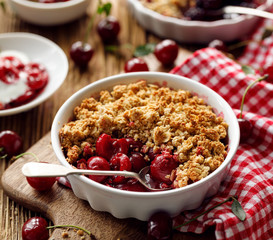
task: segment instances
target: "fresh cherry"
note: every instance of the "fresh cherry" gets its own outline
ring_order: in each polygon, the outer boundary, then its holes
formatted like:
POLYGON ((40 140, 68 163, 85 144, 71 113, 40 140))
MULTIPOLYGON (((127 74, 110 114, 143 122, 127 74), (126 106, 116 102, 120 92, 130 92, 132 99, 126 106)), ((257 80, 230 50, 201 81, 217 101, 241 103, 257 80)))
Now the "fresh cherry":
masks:
POLYGON ((136 151, 139 152, 143 145, 140 141, 133 140, 135 139, 133 138, 128 137, 126 138, 125 138, 129 145, 129 149, 132 153, 132 151, 136 151))
POLYGON ((32 187, 38 191, 46 191, 50 190, 56 181, 56 178, 54 177, 26 177, 27 181, 31 187, 32 187))
POLYGON ((267 80, 268 82, 273 84, 273 65, 266 65, 263 70, 263 73, 268 75, 268 76, 267 80))
POLYGON ((165 66, 169 66, 173 64, 178 55, 179 48, 175 41, 169 39, 165 39, 157 44, 155 47, 154 53, 157 59, 165 66))
POLYGON ((7 154, 8 157, 11 157, 16 155, 20 153, 21 149, 22 151, 23 142, 21 138, 16 132, 9 130, 4 130, 0 132, 0 150, 2 147, 2 150, 4 154, 7 154))
POLYGON ((100 20, 97 26, 97 31, 99 35, 104 43, 109 44, 115 42, 120 31, 120 25, 118 20, 113 16, 107 16, 107 17, 100 20))
POLYGON ((223 52, 227 52, 228 50, 228 49, 225 43, 221 40, 216 39, 212 41, 211 41, 208 46, 209 47, 214 48, 218 50, 223 52))
POLYGON ((158 181, 165 183, 170 184, 170 180, 166 177, 169 176, 171 174, 172 170, 176 169, 178 167, 178 163, 175 161, 173 157, 170 153, 166 152, 167 153, 158 154, 154 159, 151 164, 150 169, 150 173, 152 178, 158 181))
POLYGON ((171 240, 173 231, 172 228, 172 219, 168 213, 163 211, 160 211, 155 213, 149 218, 148 223, 148 240, 171 240))
POLYGON ((249 139, 252 133, 253 126, 251 122, 249 120, 240 118, 238 120, 240 131, 240 142, 242 143, 246 141, 248 139, 249 139))
MULTIPOLYGON (((109 162, 105 159, 101 157, 97 156, 92 156, 94 157, 89 158, 87 162, 87 168, 91 170, 110 170, 110 166, 109 162)), ((107 177, 108 176, 91 175, 89 175, 89 178, 97 182, 103 182, 107 177)))
POLYGON ((49 232, 47 228, 48 227, 48 223, 47 222, 44 218, 36 216, 29 219, 23 224, 22 231, 22 239, 25 240, 48 240, 49 238, 49 232))
POLYGON ((124 70, 126 73, 131 72, 148 71, 149 71, 149 68, 146 62, 141 58, 131 58, 133 59, 129 59, 125 64, 124 70))
POLYGON ((87 43, 84 43, 80 41, 76 41, 78 42, 73 43, 70 50, 70 56, 74 63, 80 67, 86 67, 91 59, 94 53, 94 51, 91 45, 87 43))
POLYGON ((54 184, 57 180, 56 177, 26 177, 27 181, 31 187, 38 191, 47 191, 51 189, 54 184))

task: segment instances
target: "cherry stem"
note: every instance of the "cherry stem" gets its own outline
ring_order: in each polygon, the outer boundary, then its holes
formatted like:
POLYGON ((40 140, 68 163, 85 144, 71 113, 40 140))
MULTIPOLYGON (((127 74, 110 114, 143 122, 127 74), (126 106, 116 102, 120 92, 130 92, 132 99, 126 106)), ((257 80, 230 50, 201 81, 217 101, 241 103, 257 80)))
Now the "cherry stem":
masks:
POLYGON ((33 156, 39 163, 39 158, 33 153, 29 152, 25 152, 23 153, 22 153, 12 158, 14 159, 12 160, 16 160, 25 155, 29 155, 33 156))
POLYGON ((265 75, 261 77, 256 80, 249 85, 248 86, 245 90, 242 98, 240 109, 240 114, 239 118, 242 118, 243 107, 244 105, 245 97, 249 89, 254 85, 259 82, 268 78, 268 75, 265 75))
POLYGON ((87 31, 86 31, 83 43, 83 46, 87 43, 89 35, 90 35, 91 30, 93 26, 93 24, 97 14, 96 10, 93 14, 93 15, 90 20, 87 27, 87 31))
POLYGON ((52 226, 48 226, 47 229, 60 228, 69 227, 67 228, 71 227, 69 228, 75 228, 83 231, 89 235, 90 236, 91 236, 91 232, 81 227, 73 225, 56 225, 52 226))
POLYGON ((230 202, 231 201, 236 200, 236 198, 232 196, 230 197, 229 197, 225 200, 214 206, 201 213, 188 221, 180 225, 174 227, 172 228, 177 229, 183 226, 187 225, 192 222, 196 220, 198 220, 196 219, 203 215, 220 206, 226 203, 226 202, 230 202))

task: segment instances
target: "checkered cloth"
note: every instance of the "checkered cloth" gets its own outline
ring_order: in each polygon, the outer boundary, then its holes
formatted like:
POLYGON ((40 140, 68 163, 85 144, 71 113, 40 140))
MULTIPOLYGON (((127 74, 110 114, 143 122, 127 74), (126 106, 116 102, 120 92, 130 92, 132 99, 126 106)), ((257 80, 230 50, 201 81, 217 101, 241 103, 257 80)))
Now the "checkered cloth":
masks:
MULTIPOLYGON (((238 200, 241 204, 246 213, 246 220, 242 222, 231 212, 231 203, 226 203, 214 209, 190 224, 182 227, 178 230, 185 232, 203 233, 210 226, 215 225, 216 229, 215 233, 216 239, 222 240, 229 239, 242 240, 273 239, 273 121, 273 83, 262 81, 251 88, 246 97, 243 117, 251 121, 254 126, 252 137, 245 143, 240 145, 236 154, 231 163, 231 167, 228 175, 221 185, 218 193, 210 199, 206 199, 200 208, 195 210, 183 212, 181 215, 174 219, 174 227, 188 220, 223 201, 230 196, 238 196, 238 200)), ((269 20, 265 20, 251 38, 257 42, 251 42, 247 47, 244 54, 238 60, 240 65, 215 49, 209 48, 205 48, 197 51, 189 58, 179 66, 174 68, 171 73, 177 74, 191 78, 210 87, 222 96, 231 106, 238 118, 240 105, 243 93, 247 86, 259 76, 247 75, 242 71, 241 65, 253 66, 259 73, 261 68, 267 64, 273 65, 273 36, 267 38, 263 41, 259 42, 266 26, 273 26, 273 22, 269 20)))

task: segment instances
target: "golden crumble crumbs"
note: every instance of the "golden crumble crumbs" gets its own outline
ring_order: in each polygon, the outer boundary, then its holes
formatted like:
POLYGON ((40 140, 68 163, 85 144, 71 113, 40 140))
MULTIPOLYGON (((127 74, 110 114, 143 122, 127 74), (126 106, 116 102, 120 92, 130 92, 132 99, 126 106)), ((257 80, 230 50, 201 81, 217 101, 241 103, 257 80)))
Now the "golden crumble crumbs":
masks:
POLYGON ((223 142, 227 135, 228 124, 221 117, 217 116, 213 111, 212 107, 206 104, 204 100, 182 89, 176 90, 147 83, 143 80, 131 84, 115 86, 111 92, 107 91, 101 91, 99 99, 89 98, 83 100, 81 104, 74 109, 74 120, 69 122, 62 127, 59 133, 62 147, 69 163, 74 165, 82 152, 85 145, 90 144, 95 152, 95 142, 102 133, 118 135, 118 138, 127 137, 131 137, 144 143, 146 148, 151 148, 171 151, 180 163, 179 167, 173 171, 170 177, 173 181, 175 187, 182 187, 199 180, 205 177, 219 167, 226 157, 226 147, 223 142))

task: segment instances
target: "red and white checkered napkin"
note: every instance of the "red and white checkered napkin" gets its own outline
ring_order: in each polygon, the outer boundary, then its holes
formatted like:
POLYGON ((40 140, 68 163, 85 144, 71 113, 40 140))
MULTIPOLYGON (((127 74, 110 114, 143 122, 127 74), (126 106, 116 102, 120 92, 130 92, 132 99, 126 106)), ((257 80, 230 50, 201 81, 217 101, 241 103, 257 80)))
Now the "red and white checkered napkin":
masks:
MULTIPOLYGON (((230 170, 228 175, 222 183, 218 193, 211 198, 206 200, 198 209, 184 212, 175 219, 174 226, 178 225, 188 220, 223 201, 230 196, 238 196, 238 200, 241 204, 246 213, 246 220, 242 222, 231 212, 231 203, 226 203, 214 209, 190 224, 180 228, 180 231, 185 232, 203 233, 207 227, 215 225, 216 229, 215 233, 216 239, 254 240, 261 239, 273 239, 273 84, 263 81, 250 89, 246 96, 246 100, 244 110, 244 118, 249 119, 254 126, 252 137, 245 143, 240 145, 236 154, 232 161, 230 170)), ((206 48, 197 51, 181 65, 173 69, 171 73, 177 74, 191 78, 208 86, 218 93, 230 104, 237 116, 239 116, 239 109, 243 93, 245 89, 257 76, 253 76, 245 75, 241 68, 241 66, 218 51, 211 48, 206 48)), ((265 64, 273 64, 273 37, 269 37, 262 43, 263 47, 257 43, 251 43, 246 49, 246 51, 238 61, 242 64, 251 66, 258 69, 265 64)), ((273 24, 268 20, 263 22, 261 26, 253 36, 254 39, 260 39, 264 28, 266 24, 273 24)))

